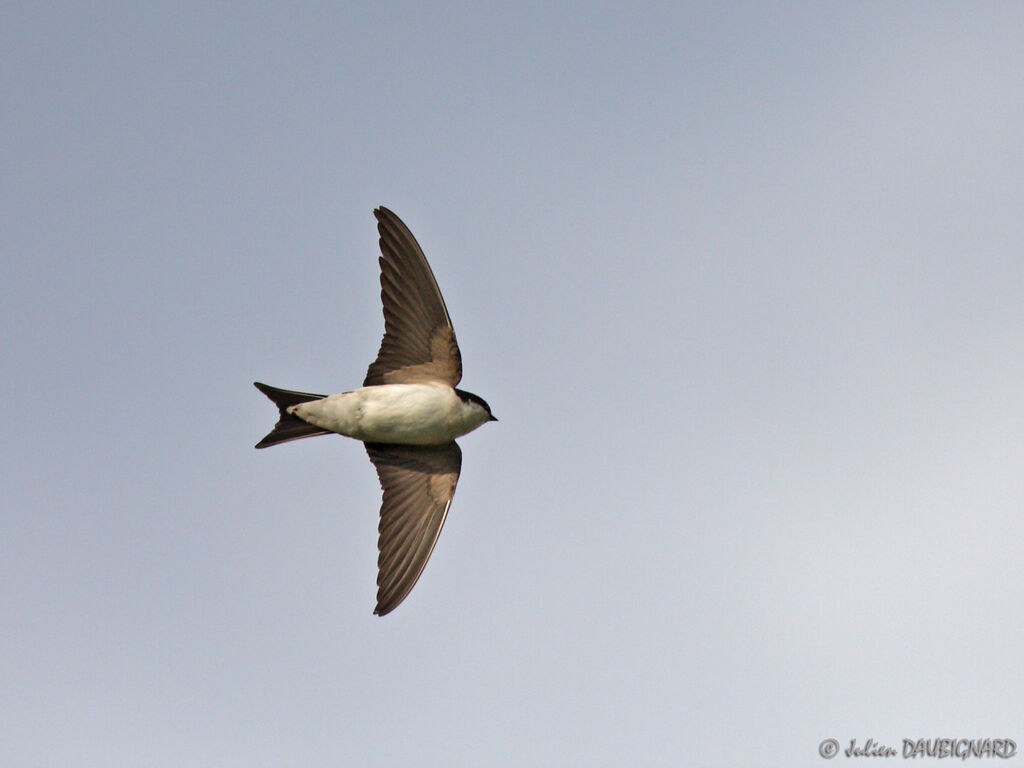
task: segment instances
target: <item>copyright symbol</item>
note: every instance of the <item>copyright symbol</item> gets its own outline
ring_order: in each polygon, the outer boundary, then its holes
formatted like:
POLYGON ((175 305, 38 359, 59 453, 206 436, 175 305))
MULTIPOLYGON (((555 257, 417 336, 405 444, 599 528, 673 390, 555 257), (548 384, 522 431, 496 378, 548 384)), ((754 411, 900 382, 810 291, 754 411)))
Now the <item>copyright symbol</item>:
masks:
POLYGON ((822 758, 831 759, 835 757, 839 750, 839 743, 835 738, 830 738, 822 741, 819 746, 819 753, 822 758))

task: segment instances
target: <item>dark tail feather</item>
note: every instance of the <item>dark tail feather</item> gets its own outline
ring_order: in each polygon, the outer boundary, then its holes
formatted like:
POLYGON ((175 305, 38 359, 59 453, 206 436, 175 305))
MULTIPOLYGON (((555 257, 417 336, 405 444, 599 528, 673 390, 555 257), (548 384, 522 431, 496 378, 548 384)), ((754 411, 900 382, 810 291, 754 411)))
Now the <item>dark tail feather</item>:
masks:
POLYGON ((289 441, 322 434, 328 434, 329 432, 306 422, 299 418, 288 413, 287 408, 300 403, 322 399, 324 395, 305 393, 280 389, 258 382, 254 382, 255 386, 278 406, 280 412, 279 419, 273 430, 254 446, 258 449, 289 441))

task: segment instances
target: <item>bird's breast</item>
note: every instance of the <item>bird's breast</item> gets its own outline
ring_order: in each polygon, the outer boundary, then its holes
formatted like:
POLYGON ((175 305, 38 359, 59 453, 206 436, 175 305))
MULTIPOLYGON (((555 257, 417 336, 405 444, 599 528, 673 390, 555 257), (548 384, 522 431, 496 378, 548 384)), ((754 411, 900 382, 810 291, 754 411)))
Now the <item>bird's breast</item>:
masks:
POLYGON ((419 445, 436 445, 446 443, 469 430, 464 428, 460 398, 450 386, 439 384, 387 384, 367 387, 296 405, 289 409, 296 416, 316 426, 367 442, 419 445))

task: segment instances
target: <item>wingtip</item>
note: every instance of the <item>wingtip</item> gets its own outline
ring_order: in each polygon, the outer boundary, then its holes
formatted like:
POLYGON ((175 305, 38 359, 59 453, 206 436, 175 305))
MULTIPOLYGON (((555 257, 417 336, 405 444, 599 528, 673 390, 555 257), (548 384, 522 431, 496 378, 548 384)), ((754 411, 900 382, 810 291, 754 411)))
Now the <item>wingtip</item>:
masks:
POLYGON ((378 590, 375 607, 373 612, 375 616, 383 617, 395 611, 405 600, 411 590, 411 586, 403 592, 405 593, 394 594, 396 593, 386 594, 382 590, 378 590))

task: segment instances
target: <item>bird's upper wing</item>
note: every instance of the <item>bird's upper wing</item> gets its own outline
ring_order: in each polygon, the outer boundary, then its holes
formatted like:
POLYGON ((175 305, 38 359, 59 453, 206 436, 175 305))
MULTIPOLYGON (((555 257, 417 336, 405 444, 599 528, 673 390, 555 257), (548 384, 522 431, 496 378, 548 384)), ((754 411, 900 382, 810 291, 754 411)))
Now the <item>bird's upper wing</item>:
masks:
POLYGON ((366 449, 376 469, 383 491, 378 546, 377 604, 374 613, 384 615, 395 609, 412 589, 428 561, 441 530, 453 497, 461 469, 461 451, 455 442, 440 446, 413 446, 366 443, 366 449))
POLYGON ((441 293, 423 252, 410 231, 394 213, 382 207, 375 210, 380 238, 381 293, 385 323, 385 332, 377 358, 368 368, 364 386, 435 381, 445 382, 454 387, 460 381, 462 373, 461 358, 454 331, 441 293))

